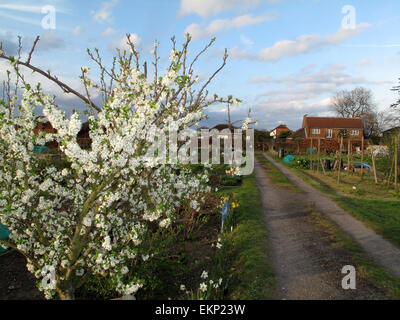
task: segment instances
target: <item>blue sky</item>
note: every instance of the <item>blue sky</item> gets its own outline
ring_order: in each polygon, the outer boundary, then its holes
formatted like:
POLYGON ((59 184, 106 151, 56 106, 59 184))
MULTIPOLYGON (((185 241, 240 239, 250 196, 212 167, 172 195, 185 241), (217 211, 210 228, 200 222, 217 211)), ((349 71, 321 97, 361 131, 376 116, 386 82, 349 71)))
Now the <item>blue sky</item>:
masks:
MULTIPOLYGON (((243 119, 249 107, 253 109, 253 117, 259 121, 259 128, 271 130, 281 123, 286 123, 292 130, 301 127, 303 115, 331 115, 329 111, 330 98, 339 90, 350 89, 360 86, 371 89, 379 109, 383 110, 396 100, 396 94, 390 90, 400 76, 400 40, 398 34, 400 27, 400 2, 396 0, 377 1, 299 0, 167 0, 140 1, 116 0, 97 1, 53 0, 38 1, 14 0, 0 0, 0 39, 4 44, 5 51, 12 54, 15 49, 16 36, 21 34, 23 42, 28 49, 36 35, 40 35, 42 40, 32 62, 40 67, 51 70, 74 88, 80 89, 78 78, 81 66, 91 65, 86 53, 86 48, 98 48, 106 61, 111 62, 114 47, 121 47, 125 33, 132 34, 145 59, 152 58, 149 53, 155 40, 160 42, 161 55, 166 59, 171 48, 169 39, 175 34, 179 43, 183 41, 185 32, 193 33, 191 52, 199 51, 213 36, 217 38, 213 47, 199 63, 196 70, 202 80, 219 66, 224 48, 228 48, 230 56, 227 65, 210 87, 210 92, 225 95, 233 94, 244 102, 232 110, 233 120, 243 119), (56 30, 46 30, 41 27, 41 21, 45 15, 40 11, 44 5, 52 5, 56 10, 56 30), (353 6, 355 10, 354 28, 343 28, 342 21, 347 14, 342 13, 342 8, 347 5, 353 6)), ((67 110, 82 109, 80 102, 70 96, 62 95, 55 86, 43 81, 49 92, 57 95, 59 104, 67 110)), ((205 124, 209 126, 226 121, 226 105, 216 105, 207 111, 210 118, 205 124)), ((0 78, 4 77, 4 62, 0 66, 0 78)), ((30 80, 38 82, 39 77, 32 75, 30 80)))

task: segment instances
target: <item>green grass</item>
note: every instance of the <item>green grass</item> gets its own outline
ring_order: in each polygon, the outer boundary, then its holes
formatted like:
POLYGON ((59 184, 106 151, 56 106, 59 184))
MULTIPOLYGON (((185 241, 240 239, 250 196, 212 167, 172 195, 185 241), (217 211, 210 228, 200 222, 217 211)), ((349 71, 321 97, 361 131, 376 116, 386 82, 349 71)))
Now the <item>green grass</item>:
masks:
POLYGON ((265 170, 268 176, 273 184, 279 187, 285 187, 289 189, 294 192, 301 192, 300 190, 293 185, 290 181, 281 171, 265 158, 262 154, 258 153, 256 155, 256 159, 258 163, 260 163, 265 170))
POLYGON ((243 177, 242 186, 235 188, 226 189, 220 191, 221 195, 226 195, 233 193, 235 202, 239 202, 240 206, 236 211, 236 226, 231 233, 228 233, 226 237, 226 243, 228 247, 227 257, 230 261, 231 271, 230 269, 231 279, 228 299, 251 300, 266 300, 275 298, 275 290, 276 284, 268 247, 268 238, 261 204, 259 194, 254 175, 243 177))
MULTIPOLYGON (((396 195, 393 185, 388 185, 387 181, 383 178, 382 174, 378 174, 378 184, 375 183, 372 170, 370 171, 364 171, 363 179, 361 179, 360 170, 354 173, 350 173, 343 171, 341 174, 341 183, 337 184, 337 171, 328 171, 324 174, 321 167, 319 171, 307 170, 297 167, 293 164, 289 164, 285 163, 275 155, 271 153, 267 153, 270 157, 282 164, 312 186, 330 195, 337 195, 337 193, 341 193, 351 197, 374 200, 395 200, 400 199, 400 194, 396 195), (353 190, 354 185, 357 189, 353 190)), ((297 160, 302 158, 307 159, 307 156, 295 156, 297 160)), ((347 159, 346 156, 343 160, 345 165, 347 164, 347 159)), ((325 156, 321 156, 321 158, 330 158, 325 156)), ((384 159, 380 159, 381 162, 386 160, 384 159)), ((363 161, 367 163, 369 161, 363 161)))
POLYGON ((350 213, 356 218, 362 221, 367 225, 385 238, 389 240, 400 248, 400 201, 376 200, 368 200, 345 197, 338 197, 335 199, 341 207, 350 213))
POLYGON ((342 247, 350 253, 352 261, 357 271, 357 278, 365 280, 381 290, 390 299, 400 299, 400 280, 393 276, 381 267, 370 261, 367 257, 363 249, 359 245, 354 242, 348 234, 344 232, 335 224, 331 220, 319 213, 313 211, 312 216, 312 220, 323 228, 330 234, 332 243, 331 245, 335 247, 342 247))

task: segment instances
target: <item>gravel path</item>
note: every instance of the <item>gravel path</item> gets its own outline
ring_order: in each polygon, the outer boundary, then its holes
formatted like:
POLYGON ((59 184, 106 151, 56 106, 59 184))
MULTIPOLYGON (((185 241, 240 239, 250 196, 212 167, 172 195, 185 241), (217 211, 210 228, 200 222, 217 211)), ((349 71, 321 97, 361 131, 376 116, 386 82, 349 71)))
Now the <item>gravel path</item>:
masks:
POLYGON ((282 165, 273 160, 272 158, 264 154, 264 157, 272 163, 296 186, 305 193, 305 198, 314 204, 316 209, 327 216, 338 225, 341 229, 349 234, 365 251, 370 258, 400 279, 400 249, 396 247, 388 241, 384 239, 351 215, 341 208, 329 197, 311 186, 302 180, 282 165))
POLYGON ((341 247, 333 247, 330 235, 326 230, 312 220, 313 201, 309 199, 307 194, 293 192, 286 188, 273 185, 267 175, 264 168, 257 162, 255 168, 255 174, 260 192, 270 238, 270 246, 272 253, 272 260, 275 267, 278 284, 278 298, 294 300, 301 299, 325 300, 336 299, 384 299, 384 295, 372 285, 364 281, 357 279, 357 290, 343 290, 341 286, 343 276, 340 271, 344 265, 352 265, 351 254, 341 247))

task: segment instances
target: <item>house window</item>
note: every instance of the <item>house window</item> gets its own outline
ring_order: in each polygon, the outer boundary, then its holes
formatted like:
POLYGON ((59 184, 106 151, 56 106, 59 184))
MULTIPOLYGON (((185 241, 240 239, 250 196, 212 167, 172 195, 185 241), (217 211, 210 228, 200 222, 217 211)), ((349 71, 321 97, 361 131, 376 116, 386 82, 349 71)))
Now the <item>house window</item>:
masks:
POLYGON ((333 137, 333 133, 332 129, 327 129, 327 132, 326 137, 328 138, 332 138, 333 137))
POLYGON ((359 134, 359 130, 351 130, 351 135, 354 136, 358 136, 359 134))
POLYGON ((320 134, 320 129, 312 129, 312 134, 320 134))

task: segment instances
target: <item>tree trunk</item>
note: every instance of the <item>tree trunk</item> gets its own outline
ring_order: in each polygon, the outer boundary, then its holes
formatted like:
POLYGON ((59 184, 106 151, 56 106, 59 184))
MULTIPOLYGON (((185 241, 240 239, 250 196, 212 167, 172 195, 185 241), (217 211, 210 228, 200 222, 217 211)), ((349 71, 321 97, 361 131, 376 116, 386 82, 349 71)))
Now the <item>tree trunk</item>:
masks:
POLYGON ((62 281, 58 280, 56 290, 61 300, 75 300, 75 291, 72 285, 71 281, 62 281))

